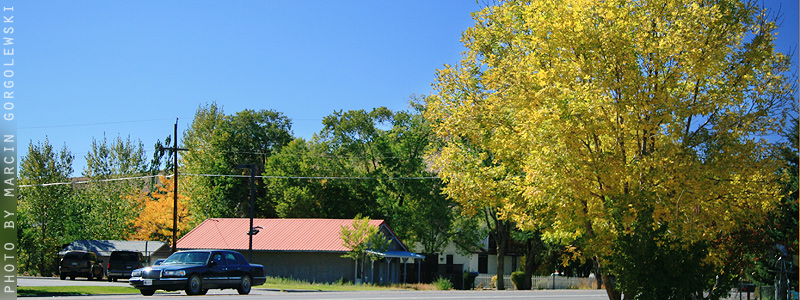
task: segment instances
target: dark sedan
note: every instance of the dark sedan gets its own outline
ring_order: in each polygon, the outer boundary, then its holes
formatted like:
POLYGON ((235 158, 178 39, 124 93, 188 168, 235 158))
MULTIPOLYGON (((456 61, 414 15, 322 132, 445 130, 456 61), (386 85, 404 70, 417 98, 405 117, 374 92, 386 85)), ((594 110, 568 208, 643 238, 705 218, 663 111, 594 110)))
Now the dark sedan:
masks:
POLYGON ((171 291, 184 290, 189 295, 205 295, 209 289, 236 289, 241 294, 249 294, 252 286, 263 284, 266 280, 264 269, 262 265, 248 263, 240 253, 234 251, 220 250, 191 250, 174 253, 159 265, 134 270, 129 281, 131 285, 140 290, 141 294, 147 296, 152 296, 157 289, 171 291))

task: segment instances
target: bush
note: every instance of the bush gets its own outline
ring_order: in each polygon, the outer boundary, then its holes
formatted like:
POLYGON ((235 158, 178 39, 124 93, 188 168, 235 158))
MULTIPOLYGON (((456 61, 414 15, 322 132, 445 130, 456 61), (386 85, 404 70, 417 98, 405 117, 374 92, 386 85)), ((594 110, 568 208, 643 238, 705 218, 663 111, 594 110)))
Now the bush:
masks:
POLYGON ((475 288, 475 279, 478 275, 478 273, 467 272, 463 272, 463 280, 464 284, 463 289, 466 290, 470 290, 475 288))
POLYGON ((525 290, 525 273, 522 271, 516 271, 511 274, 511 280, 516 290, 525 290))
POLYGON ((453 288, 453 286, 452 282, 448 279, 443 277, 439 277, 434 283, 434 284, 438 290, 449 290, 453 288))

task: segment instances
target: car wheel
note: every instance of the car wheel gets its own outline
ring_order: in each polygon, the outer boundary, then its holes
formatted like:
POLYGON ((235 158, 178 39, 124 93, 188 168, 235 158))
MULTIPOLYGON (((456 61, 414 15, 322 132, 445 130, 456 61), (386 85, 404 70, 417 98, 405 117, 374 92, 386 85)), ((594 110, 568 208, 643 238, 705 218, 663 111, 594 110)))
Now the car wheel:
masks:
POLYGON ((111 276, 107 276, 107 280, 108 282, 112 282, 113 280, 111 276))
POLYGON ((75 280, 75 276, 70 276, 70 280, 75 280))
POLYGON ((66 274, 63 274, 63 272, 60 276, 60 280, 66 280, 66 276, 67 278, 66 274))
POLYGON ((202 289, 198 295, 205 295, 207 294, 209 290, 207 289, 203 289, 203 291, 202 289))
POLYGON ((197 274, 191 276, 187 284, 185 291, 188 295, 200 295, 203 289, 202 288, 202 280, 197 274))
POLYGON ((250 276, 246 275, 242 278, 242 279, 237 290, 240 295, 246 295, 250 293, 252 286, 251 287, 252 283, 250 276))
POLYGON ((155 291, 155 289, 141 289, 140 292, 143 296, 150 296, 154 295, 155 291))

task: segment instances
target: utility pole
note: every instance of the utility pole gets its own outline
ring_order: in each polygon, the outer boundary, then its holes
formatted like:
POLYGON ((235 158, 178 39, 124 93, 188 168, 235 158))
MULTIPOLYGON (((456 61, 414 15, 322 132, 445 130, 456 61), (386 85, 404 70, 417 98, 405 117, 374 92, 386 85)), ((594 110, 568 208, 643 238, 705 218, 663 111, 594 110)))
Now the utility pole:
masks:
POLYGON ((250 173, 250 224, 248 233, 249 237, 249 261, 253 261, 253 236, 259 233, 259 229, 264 229, 260 227, 253 228, 254 208, 254 200, 255 184, 254 186, 255 178, 255 164, 237 164, 235 168, 244 169, 249 169, 250 173))
POLYGON ((173 205, 173 222, 172 253, 176 252, 177 232, 177 223, 178 215, 177 217, 178 195, 178 151, 188 151, 188 149, 182 148, 178 148, 178 139, 177 135, 178 129, 178 120, 176 117, 176 122, 174 126, 173 147, 160 147, 159 151, 169 150, 173 152, 174 157, 173 171, 174 175, 173 180, 174 184, 173 197, 174 202, 173 205))

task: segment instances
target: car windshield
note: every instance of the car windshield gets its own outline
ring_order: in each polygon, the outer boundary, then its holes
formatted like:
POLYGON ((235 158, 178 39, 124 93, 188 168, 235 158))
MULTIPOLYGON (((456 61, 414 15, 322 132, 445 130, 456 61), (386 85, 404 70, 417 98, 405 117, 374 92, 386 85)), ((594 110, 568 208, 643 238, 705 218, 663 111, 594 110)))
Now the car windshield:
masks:
POLYGON ((186 264, 192 264, 203 265, 207 263, 209 258, 210 254, 209 252, 179 252, 173 254, 166 259, 161 265, 186 264))

